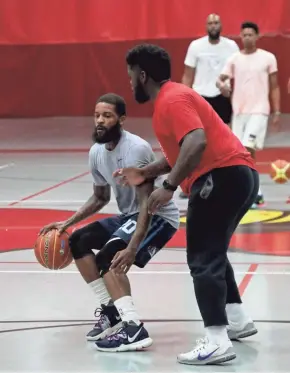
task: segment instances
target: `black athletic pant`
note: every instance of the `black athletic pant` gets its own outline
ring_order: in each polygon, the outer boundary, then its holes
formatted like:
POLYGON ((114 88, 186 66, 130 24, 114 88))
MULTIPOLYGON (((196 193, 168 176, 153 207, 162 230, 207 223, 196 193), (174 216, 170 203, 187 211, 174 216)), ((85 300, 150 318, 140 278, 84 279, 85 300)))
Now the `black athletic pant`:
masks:
POLYGON ((209 173, 201 177, 193 184, 189 200, 187 215, 187 260, 193 280, 197 302, 204 322, 205 327, 223 325, 228 324, 225 308, 226 304, 233 303, 241 303, 238 287, 235 280, 233 269, 227 257, 227 252, 231 238, 240 221, 254 202, 259 188, 259 178, 257 172, 246 166, 233 166, 213 170, 209 173))
POLYGON ((223 121, 225 123, 229 125, 231 123, 232 113, 232 107, 230 98, 226 97, 222 95, 219 95, 215 97, 209 97, 203 96, 204 99, 208 102, 223 121))

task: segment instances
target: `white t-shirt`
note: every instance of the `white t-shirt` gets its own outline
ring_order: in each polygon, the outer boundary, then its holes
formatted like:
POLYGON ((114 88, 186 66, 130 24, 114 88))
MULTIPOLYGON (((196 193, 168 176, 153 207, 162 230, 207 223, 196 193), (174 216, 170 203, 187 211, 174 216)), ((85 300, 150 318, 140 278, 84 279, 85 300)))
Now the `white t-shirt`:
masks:
POLYGON ((198 93, 203 96, 210 97, 214 97, 222 94, 216 86, 216 82, 224 67, 227 60, 235 53, 240 50, 235 41, 229 39, 221 36, 218 44, 211 44, 208 39, 208 36, 206 36, 193 41, 192 41, 188 48, 184 63, 185 65, 195 69, 195 76, 192 88, 198 93))
POLYGON ((257 49, 255 53, 249 54, 238 52, 229 59, 222 72, 222 74, 229 76, 232 79, 234 79, 234 88, 232 100, 234 114, 259 114, 268 115, 270 111, 269 94, 269 75, 277 72, 277 61, 275 55, 262 49, 257 49))

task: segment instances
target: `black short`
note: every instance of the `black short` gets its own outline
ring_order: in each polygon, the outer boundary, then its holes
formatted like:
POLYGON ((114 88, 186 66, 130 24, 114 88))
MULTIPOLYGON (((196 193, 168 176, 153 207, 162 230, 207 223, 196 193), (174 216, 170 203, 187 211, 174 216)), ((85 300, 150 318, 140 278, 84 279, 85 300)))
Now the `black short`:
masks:
POLYGON ((212 97, 207 97, 203 96, 203 97, 212 107, 215 111, 226 124, 230 124, 232 116, 232 107, 230 98, 225 97, 222 95, 218 95, 220 96, 212 97))
MULTIPOLYGON (((88 237, 86 241, 87 248, 91 250, 102 250, 102 254, 104 255, 103 249, 109 240, 113 241, 115 238, 119 238, 127 244, 130 242, 131 238, 135 231, 137 224, 138 213, 133 215, 119 215, 110 217, 94 222, 83 227, 72 233, 79 236, 83 235, 88 237)), ((151 224, 144 239, 137 250, 136 258, 134 264, 142 269, 150 260, 154 256, 163 248, 176 232, 176 229, 169 223, 161 217, 157 215, 154 215, 151 220, 151 224)), ((116 252, 123 249, 116 246, 116 252)))

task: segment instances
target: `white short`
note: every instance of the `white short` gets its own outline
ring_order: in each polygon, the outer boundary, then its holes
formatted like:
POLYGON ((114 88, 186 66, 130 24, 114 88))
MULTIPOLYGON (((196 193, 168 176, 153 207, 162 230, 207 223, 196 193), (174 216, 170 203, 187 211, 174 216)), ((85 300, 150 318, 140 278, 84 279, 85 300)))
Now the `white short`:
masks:
POLYGON ((237 136, 244 146, 253 149, 261 149, 263 148, 266 136, 268 124, 268 115, 256 114, 239 114, 233 116, 232 123, 232 129, 233 133, 237 136))

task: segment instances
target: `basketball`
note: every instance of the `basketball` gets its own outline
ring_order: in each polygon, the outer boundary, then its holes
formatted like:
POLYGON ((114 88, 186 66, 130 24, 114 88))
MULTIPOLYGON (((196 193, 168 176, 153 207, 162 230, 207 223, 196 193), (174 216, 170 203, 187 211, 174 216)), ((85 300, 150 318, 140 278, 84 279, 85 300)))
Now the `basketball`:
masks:
POLYGON ((271 163, 271 167, 270 174, 271 178, 277 183, 278 183, 282 184, 287 182, 289 180, 290 176, 290 163, 284 160, 276 160, 275 162, 271 163))
POLYGON ((71 264, 73 260, 73 258, 70 251, 68 238, 69 238, 67 231, 58 236, 58 230, 54 229, 44 234, 39 236, 36 241, 35 245, 34 250, 35 255, 39 263, 44 267, 53 270, 59 270, 64 268, 71 264))

